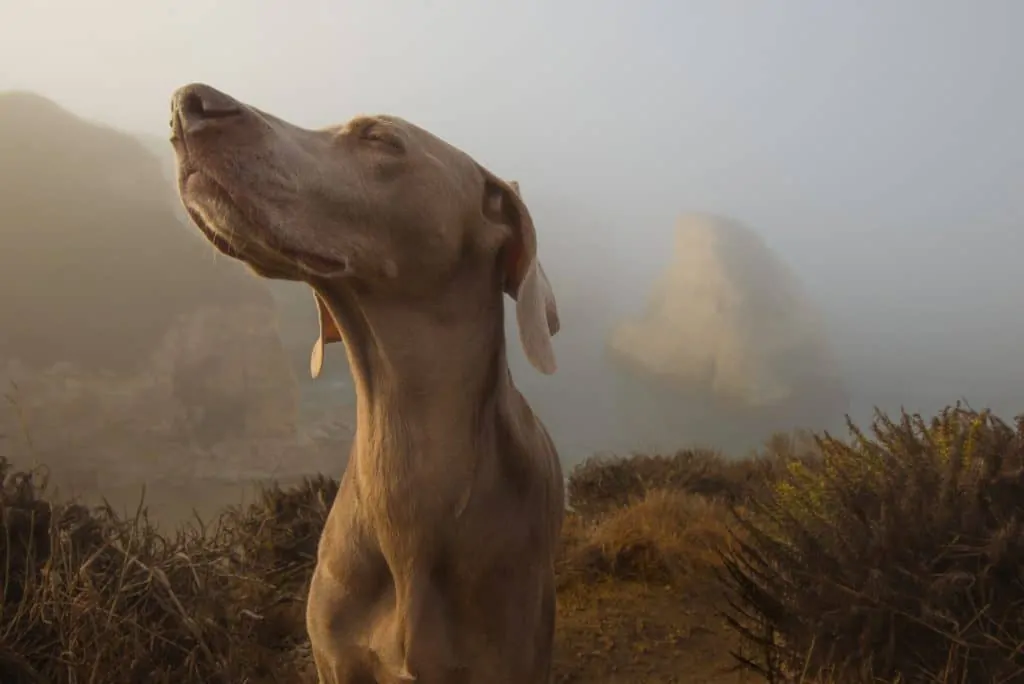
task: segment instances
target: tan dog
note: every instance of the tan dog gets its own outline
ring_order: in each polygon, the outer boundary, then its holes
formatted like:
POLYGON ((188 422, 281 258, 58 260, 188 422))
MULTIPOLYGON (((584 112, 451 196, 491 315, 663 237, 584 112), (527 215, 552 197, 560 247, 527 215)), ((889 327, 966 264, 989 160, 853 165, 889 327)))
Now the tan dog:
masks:
POLYGON ((247 106, 208 86, 192 84, 174 93, 171 119, 182 201, 197 226, 217 249, 248 264, 259 275, 311 284, 320 314, 320 333, 311 358, 312 375, 319 374, 326 344, 344 340, 357 390, 357 428, 351 454, 322 536, 308 600, 307 626, 321 684, 414 680, 427 684, 478 683, 539 684, 550 679, 555 608, 553 562, 562 524, 564 497, 562 473, 552 441, 512 382, 506 361, 503 321, 503 291, 514 297, 521 340, 530 361, 545 374, 556 371, 551 339, 560 326, 552 291, 539 263, 533 222, 517 191, 462 152, 416 126, 395 117, 360 117, 340 126, 308 131, 247 106))

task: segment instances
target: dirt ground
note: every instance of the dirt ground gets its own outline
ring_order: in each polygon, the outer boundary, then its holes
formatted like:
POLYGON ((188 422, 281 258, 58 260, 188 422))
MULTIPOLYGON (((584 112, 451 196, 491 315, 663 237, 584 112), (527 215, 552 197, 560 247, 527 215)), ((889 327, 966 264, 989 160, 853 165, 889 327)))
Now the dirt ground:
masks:
POLYGON ((592 586, 564 591, 559 595, 559 625, 556 646, 556 684, 592 682, 606 684, 686 683, 736 684, 756 681, 751 675, 735 671, 730 649, 735 648, 736 640, 717 613, 719 607, 714 586, 696 587, 688 596, 671 587, 625 582, 610 582, 597 587, 592 586))
MULTIPOLYGON (((611 582, 598 588, 574 589, 560 592, 552 684, 753 684, 761 680, 749 673, 737 670, 730 651, 738 641, 717 615, 718 606, 715 600, 698 592, 691 596, 681 597, 670 587, 633 583, 611 582)), ((311 662, 306 660, 302 684, 316 684, 316 676, 311 662)))

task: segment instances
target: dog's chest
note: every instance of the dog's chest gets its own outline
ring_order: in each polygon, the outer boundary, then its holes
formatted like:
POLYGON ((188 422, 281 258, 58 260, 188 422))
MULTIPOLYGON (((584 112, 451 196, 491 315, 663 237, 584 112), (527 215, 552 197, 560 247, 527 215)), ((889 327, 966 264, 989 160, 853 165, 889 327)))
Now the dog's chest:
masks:
POLYGON ((476 484, 476 472, 472 465, 460 465, 460 459, 427 458, 417 454, 400 454, 388 454, 372 459, 362 459, 357 465, 356 478, 360 501, 366 514, 385 524, 420 527, 427 524, 442 524, 458 519, 466 507, 476 484))

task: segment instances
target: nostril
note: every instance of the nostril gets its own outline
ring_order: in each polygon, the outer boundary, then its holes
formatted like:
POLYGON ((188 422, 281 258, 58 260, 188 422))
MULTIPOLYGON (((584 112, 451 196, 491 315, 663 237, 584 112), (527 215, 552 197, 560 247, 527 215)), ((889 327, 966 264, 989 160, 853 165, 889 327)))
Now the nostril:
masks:
POLYGON ((235 103, 231 101, 209 100, 203 100, 203 108, 204 116, 209 119, 216 118, 223 118, 238 115, 241 111, 240 107, 235 103))
POLYGON ((189 93, 182 99, 181 106, 181 114, 188 118, 205 118, 205 109, 203 100, 197 93, 189 93))
POLYGON ((225 126, 231 127, 246 116, 247 108, 235 99, 211 87, 201 84, 193 84, 177 89, 172 99, 171 140, 181 139, 185 136, 209 129, 221 129, 225 126))
POLYGON ((225 118, 237 115, 241 112, 240 106, 232 100, 214 93, 188 92, 182 99, 180 106, 182 115, 187 119, 198 121, 203 120, 225 118))

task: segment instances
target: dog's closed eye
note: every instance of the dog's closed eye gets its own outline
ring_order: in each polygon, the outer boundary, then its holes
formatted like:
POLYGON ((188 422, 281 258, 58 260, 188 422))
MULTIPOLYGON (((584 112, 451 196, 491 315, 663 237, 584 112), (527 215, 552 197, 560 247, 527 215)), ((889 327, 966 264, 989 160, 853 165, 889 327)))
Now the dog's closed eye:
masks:
POLYGON ((387 127, 377 122, 370 122, 359 130, 359 138, 371 144, 377 145, 395 152, 401 153, 405 153, 405 147, 401 138, 391 131, 387 130, 387 127))

